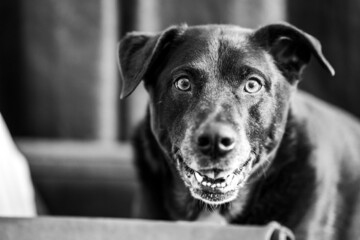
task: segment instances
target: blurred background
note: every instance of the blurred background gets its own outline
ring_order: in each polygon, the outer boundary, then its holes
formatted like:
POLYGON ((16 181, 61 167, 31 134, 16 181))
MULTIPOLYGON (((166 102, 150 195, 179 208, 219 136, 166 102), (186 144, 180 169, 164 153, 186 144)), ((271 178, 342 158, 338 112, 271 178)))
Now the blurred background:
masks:
POLYGON ((360 117, 360 0, 315 0, 311 1, 291 0, 120 0, 1 0, 0 5, 0 111, 16 143, 28 161, 35 190, 39 214, 91 216, 130 217, 130 206, 137 186, 133 167, 131 163, 132 152, 128 142, 136 124, 144 115, 147 97, 144 89, 140 86, 127 100, 119 101, 119 77, 117 67, 117 42, 127 31, 159 31, 173 24, 186 23, 190 24, 229 23, 254 28, 271 22, 287 21, 313 35, 321 41, 325 55, 336 70, 336 74, 333 78, 315 61, 311 62, 300 85, 301 88, 360 117))

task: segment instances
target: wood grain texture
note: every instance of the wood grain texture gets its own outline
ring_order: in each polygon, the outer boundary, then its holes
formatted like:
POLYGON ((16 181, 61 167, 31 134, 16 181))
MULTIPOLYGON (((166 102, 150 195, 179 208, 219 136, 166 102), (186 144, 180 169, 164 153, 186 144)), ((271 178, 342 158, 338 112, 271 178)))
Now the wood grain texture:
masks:
POLYGON ((286 230, 276 223, 271 223, 265 226, 226 226, 206 224, 196 224, 184 222, 173 222, 153 221, 116 219, 97 219, 75 218, 38 218, 34 219, 0 218, 0 239, 5 240, 46 240, 50 239, 55 240, 94 240, 117 239, 138 240, 136 239, 151 240, 165 240, 169 239, 178 240, 198 240, 196 239, 211 240, 219 239, 226 240, 233 240, 241 238, 243 240, 267 240, 286 239, 284 238, 279 238, 279 233, 286 234, 286 230))

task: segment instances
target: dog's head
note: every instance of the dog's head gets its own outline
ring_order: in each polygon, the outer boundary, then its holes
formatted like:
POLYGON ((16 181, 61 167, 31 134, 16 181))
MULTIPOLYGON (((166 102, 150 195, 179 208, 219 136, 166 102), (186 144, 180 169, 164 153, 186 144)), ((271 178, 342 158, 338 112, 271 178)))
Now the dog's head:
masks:
POLYGON ((185 25, 172 27, 158 34, 130 33, 121 41, 119 50, 120 68, 122 75, 122 88, 121 97, 125 97, 131 93, 142 79, 150 96, 150 117, 151 129, 158 143, 178 175, 190 191, 193 197, 210 204, 219 204, 231 201, 236 198, 240 189, 257 176, 257 171, 265 171, 271 162, 284 133, 291 96, 296 87, 303 69, 313 55, 334 75, 334 71, 322 54, 319 42, 313 37, 290 25, 284 24, 273 24, 254 30, 224 25, 213 25, 189 27, 185 25))

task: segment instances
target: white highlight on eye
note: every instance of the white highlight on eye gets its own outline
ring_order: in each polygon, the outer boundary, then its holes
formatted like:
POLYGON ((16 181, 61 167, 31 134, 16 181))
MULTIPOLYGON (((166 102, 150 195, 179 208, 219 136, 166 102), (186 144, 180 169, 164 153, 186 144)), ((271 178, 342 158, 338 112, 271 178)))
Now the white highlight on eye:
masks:
POLYGON ((261 80, 257 77, 251 76, 246 82, 244 88, 245 91, 249 93, 254 93, 259 92, 262 88, 263 86, 261 80))
POLYGON ((174 84, 177 89, 181 91, 190 91, 191 89, 191 83, 189 79, 184 77, 182 77, 177 80, 176 80, 174 84))

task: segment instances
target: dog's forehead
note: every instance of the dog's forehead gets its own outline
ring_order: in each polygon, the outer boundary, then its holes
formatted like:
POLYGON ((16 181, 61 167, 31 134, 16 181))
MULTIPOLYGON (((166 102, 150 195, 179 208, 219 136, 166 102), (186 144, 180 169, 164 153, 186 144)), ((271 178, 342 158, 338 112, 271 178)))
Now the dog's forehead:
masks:
POLYGON ((253 66, 258 66, 267 61, 266 57, 266 52, 260 49, 252 41, 251 35, 252 37, 253 30, 230 25, 207 25, 203 26, 196 26, 187 28, 183 34, 180 42, 175 50, 174 67, 183 65, 187 65, 207 69, 213 64, 214 69, 222 70, 231 67, 235 69, 236 66, 246 65, 253 66))
POLYGON ((188 28, 184 33, 182 38, 186 47, 186 48, 203 53, 208 52, 213 54, 219 51, 221 51, 220 47, 223 46, 231 47, 240 50, 248 44, 248 40, 249 36, 252 32, 252 30, 239 27, 235 26, 213 25, 208 25, 204 26, 197 26, 188 28))
POLYGON ((189 37, 201 39, 214 40, 223 38, 227 38, 232 39, 239 42, 240 41, 246 37, 253 32, 253 31, 254 30, 232 25, 202 25, 200 26, 196 26, 188 27, 184 33, 185 36, 189 36, 189 37))

